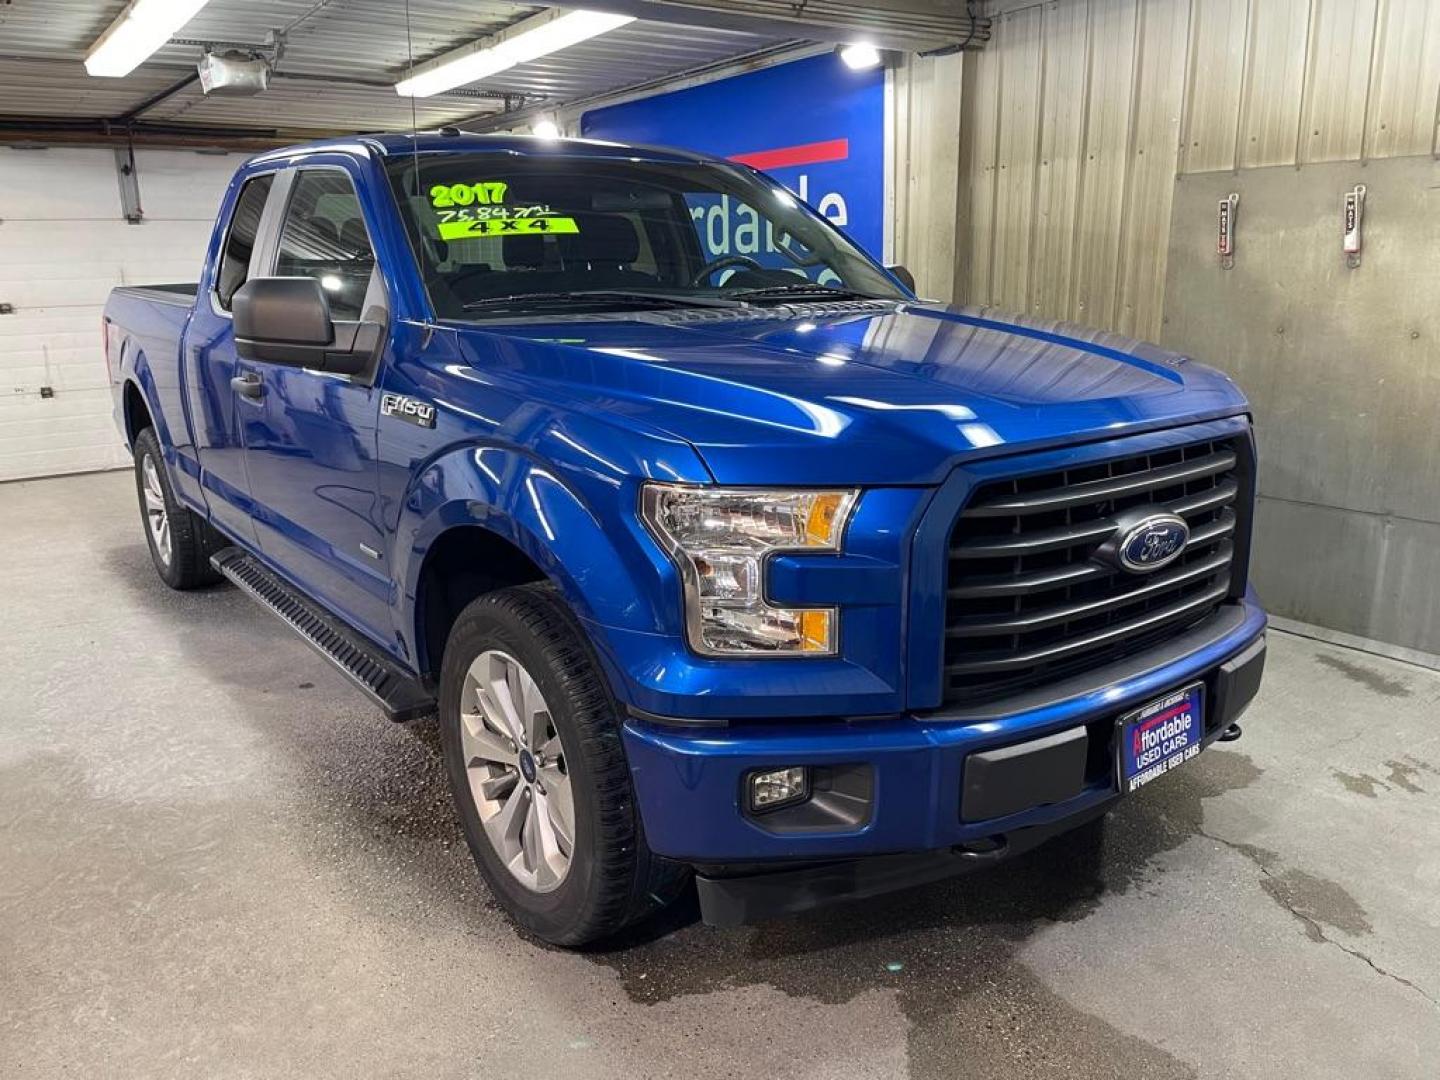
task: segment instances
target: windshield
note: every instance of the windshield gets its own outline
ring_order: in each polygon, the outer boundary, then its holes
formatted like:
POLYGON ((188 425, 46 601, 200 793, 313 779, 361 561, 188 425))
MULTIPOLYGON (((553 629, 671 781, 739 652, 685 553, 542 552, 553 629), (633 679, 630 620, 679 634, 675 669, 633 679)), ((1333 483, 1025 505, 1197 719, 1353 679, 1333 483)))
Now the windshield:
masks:
POLYGON ((740 168, 720 165, 459 153, 421 156, 418 163, 412 158, 394 158, 387 167, 434 308, 441 319, 479 319, 527 312, 780 303, 810 298, 868 297, 906 299, 889 278, 837 230, 805 208, 783 187, 740 168))

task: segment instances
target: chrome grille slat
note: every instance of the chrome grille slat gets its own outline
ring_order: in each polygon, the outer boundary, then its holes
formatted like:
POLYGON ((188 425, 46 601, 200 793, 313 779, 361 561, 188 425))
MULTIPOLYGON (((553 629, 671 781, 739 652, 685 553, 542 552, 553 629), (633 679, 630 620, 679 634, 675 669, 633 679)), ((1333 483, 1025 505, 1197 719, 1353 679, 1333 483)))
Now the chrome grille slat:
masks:
POLYGON ((952 554, 960 557, 971 558, 1034 554, 1070 547, 1088 540, 1101 541, 1112 533, 1115 527, 1113 521, 1103 520, 1094 525, 1085 527, 1065 527, 1008 537, 990 542, 966 541, 952 548, 952 554))
MULTIPOLYGON (((1089 540, 1103 540, 1113 532, 1116 523, 1107 517, 1084 526, 1068 526, 1012 536, 989 542, 968 540, 953 546, 952 554, 970 558, 1042 553, 1067 547, 1089 540)), ((1156 509, 1186 516, 1217 508, 1233 502, 1238 491, 1238 484, 1232 479, 1203 494, 1156 505, 1156 509)))
POLYGON ((1230 513, 1210 524, 1201 527, 1193 531, 1187 550, 1197 546, 1213 542, 1233 534, 1236 528, 1237 520, 1234 514, 1230 513))
POLYGON ((1023 595, 1074 584, 1106 576, 1108 571, 1097 564, 1083 564, 1077 566, 1020 577, 997 575, 990 579, 965 579, 972 584, 952 587, 947 590, 947 597, 954 599, 975 599, 1023 595))
POLYGON ((1218 484, 1211 490, 1187 499, 1174 500, 1164 505, 1166 510, 1184 516, 1198 513, 1228 505, 1234 502, 1238 494, 1239 484, 1233 479, 1218 484))
POLYGON ((1164 447, 981 484, 954 523, 948 555, 944 669, 947 705, 970 704, 1033 688, 1164 641, 1211 615, 1232 591, 1236 552, 1242 544, 1242 497, 1249 474, 1248 439, 1219 439, 1164 447), (1153 576, 1134 575, 1094 556, 1114 534, 1117 520, 1153 510, 1180 514, 1192 528, 1189 542, 1179 559, 1153 576))
POLYGON ((1098 599, 1056 608, 1046 613, 997 619, 956 620, 946 630, 951 637, 969 637, 1020 633, 1043 628, 1083 616, 1125 607, 1193 581, 1213 575, 1229 566, 1232 556, 1230 545, 1222 545, 1217 554, 1181 569, 1156 576, 1137 588, 1098 599))
MULTIPOLYGON (((966 578, 967 585, 950 587, 946 594, 952 598, 974 598, 1031 594, 1106 576, 1112 573, 1111 569, 1092 563, 1083 563, 1057 571, 1043 571, 1020 576, 996 575, 991 578, 966 578)), ((1186 549, 1187 552, 1232 535, 1236 526, 1236 518, 1233 512, 1227 511, 1214 522, 1195 528, 1186 549)), ((1114 528, 1112 522, 1106 535, 1114 528)))
POLYGON ((1233 452, 1225 451, 1174 467, 1075 485, 1068 485, 1021 496, 984 501, 973 505, 965 514, 970 517, 1011 516, 1065 508, 1099 502, 1227 472, 1235 467, 1237 459, 1233 452))
POLYGON ((992 671, 1034 664, 1059 658, 1065 654, 1082 650, 1164 623, 1173 621, 1200 608, 1219 603, 1229 587, 1225 582, 1194 598, 1172 605, 1098 633, 1046 649, 989 659, 947 665, 947 672, 972 672, 992 671))

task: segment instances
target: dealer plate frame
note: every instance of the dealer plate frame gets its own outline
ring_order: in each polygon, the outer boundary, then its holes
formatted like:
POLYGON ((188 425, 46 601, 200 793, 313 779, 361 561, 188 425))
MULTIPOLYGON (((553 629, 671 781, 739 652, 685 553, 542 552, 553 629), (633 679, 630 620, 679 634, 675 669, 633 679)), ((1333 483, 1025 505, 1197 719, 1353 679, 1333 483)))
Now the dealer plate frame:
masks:
POLYGON ((1205 746, 1206 687, 1203 680, 1196 680, 1169 692, 1121 715, 1116 721, 1114 741, 1114 774, 1117 790, 1123 795, 1129 794, 1198 756, 1205 746), (1189 697, 1193 692, 1196 696, 1195 738, 1179 755, 1163 759, 1168 762, 1162 771, 1147 776, 1154 764, 1130 777, 1125 776, 1125 737, 1132 724, 1146 718, 1144 714, 1151 711, 1160 712, 1189 697), (1136 777, 1145 777, 1135 784, 1136 777))

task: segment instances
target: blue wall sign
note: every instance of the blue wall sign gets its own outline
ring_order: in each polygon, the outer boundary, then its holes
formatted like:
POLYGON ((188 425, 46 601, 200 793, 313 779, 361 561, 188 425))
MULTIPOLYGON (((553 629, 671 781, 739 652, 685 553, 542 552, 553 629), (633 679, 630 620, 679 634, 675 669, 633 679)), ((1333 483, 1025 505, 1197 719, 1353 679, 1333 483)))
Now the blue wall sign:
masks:
MULTIPOLYGON (((681 147, 749 164, 781 181, 879 259, 884 249, 884 187, 885 75, 881 68, 856 73, 830 53, 687 89, 587 112, 581 118, 581 134, 587 138, 681 147)), ((730 254, 746 246, 747 223, 739 208, 707 208, 703 237, 711 255, 730 254)))

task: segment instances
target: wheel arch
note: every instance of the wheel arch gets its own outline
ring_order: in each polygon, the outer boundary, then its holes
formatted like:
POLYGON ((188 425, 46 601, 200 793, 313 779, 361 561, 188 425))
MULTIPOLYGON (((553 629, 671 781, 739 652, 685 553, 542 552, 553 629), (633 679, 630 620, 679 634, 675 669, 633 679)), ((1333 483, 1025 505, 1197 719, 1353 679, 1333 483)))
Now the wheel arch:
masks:
MULTIPOLYGON (((401 610, 407 613, 400 628, 406 649, 421 675, 433 676, 439 670, 445 638, 459 610, 484 591, 539 581, 550 582, 580 620, 602 630, 606 625, 653 632, 663 630, 667 590, 656 585, 656 576, 665 571, 640 544, 629 542, 621 511, 628 497, 608 485, 591 500, 579 486, 519 450, 500 447, 471 447, 449 452, 412 477, 394 535, 394 578, 404 592, 401 610)), ((607 659, 604 640, 595 640, 596 649, 607 659)))
POLYGON ((122 401, 124 432, 129 447, 133 450, 135 437, 147 426, 154 429, 162 451, 169 460, 173 452, 173 442, 170 437, 167 423, 159 404, 159 398, 153 372, 144 349, 138 346, 133 339, 127 339, 121 349, 120 369, 123 373, 124 383, 122 401))
POLYGON ((421 673, 437 679, 446 642, 461 611, 478 596, 506 587, 551 580, 544 570, 518 545, 485 524, 460 522, 446 528, 433 539, 419 566, 413 604, 414 655, 421 673))
POLYGON ((124 383, 122 402, 123 412, 124 431, 127 447, 133 451, 137 437, 145 428, 154 426, 154 420, 148 403, 137 381, 133 378, 127 378, 124 383))

